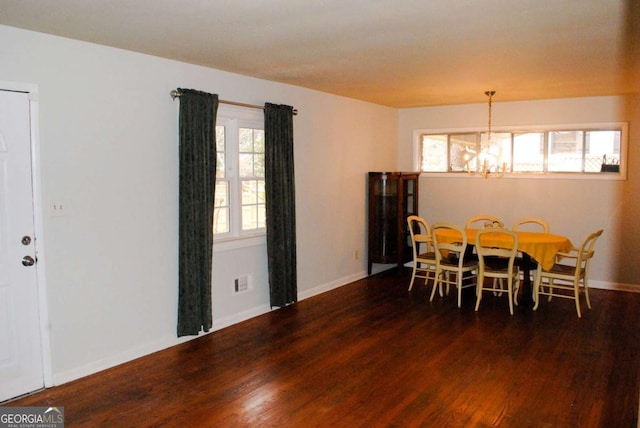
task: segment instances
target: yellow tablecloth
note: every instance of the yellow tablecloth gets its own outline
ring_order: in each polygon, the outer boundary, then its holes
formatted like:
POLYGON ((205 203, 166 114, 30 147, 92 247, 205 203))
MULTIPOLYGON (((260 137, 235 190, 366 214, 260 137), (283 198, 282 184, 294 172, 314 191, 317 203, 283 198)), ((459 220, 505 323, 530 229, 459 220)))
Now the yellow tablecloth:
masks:
MULTIPOLYGON (((567 251, 572 248, 572 244, 568 238, 560 235, 531 232, 523 232, 516 232, 519 240, 518 250, 527 254, 540 264, 546 270, 551 269, 555 261, 556 254, 560 251, 567 251)), ((511 244, 510 239, 505 234, 484 234, 482 240, 484 245, 496 247, 503 247, 511 244)), ((443 242, 453 242, 460 241, 461 237, 459 233, 454 230, 448 229, 441 229, 437 231, 437 239, 443 242)), ((472 245, 476 244, 476 235, 479 229, 465 229, 467 235, 468 243, 472 245)))

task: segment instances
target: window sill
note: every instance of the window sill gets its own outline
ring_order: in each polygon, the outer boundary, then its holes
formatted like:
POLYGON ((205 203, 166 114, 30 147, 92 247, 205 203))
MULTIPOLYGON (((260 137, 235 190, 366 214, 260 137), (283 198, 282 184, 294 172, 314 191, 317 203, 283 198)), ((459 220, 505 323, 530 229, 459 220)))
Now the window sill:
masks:
POLYGON ((248 247, 266 245, 266 234, 262 233, 263 234, 245 236, 239 237, 231 237, 218 239, 214 239, 213 249, 214 253, 219 252, 223 252, 248 247))

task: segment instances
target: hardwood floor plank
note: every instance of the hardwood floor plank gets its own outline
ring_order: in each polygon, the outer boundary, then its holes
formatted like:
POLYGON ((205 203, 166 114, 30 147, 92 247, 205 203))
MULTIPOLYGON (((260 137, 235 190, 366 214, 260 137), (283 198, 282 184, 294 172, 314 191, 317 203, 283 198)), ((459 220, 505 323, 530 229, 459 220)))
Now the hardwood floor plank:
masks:
POLYGON ((592 289, 592 311, 585 310, 582 319, 577 318, 573 302, 559 299, 541 302, 538 311, 518 306, 511 317, 505 298, 485 294, 479 311, 475 313, 473 289, 464 295, 462 310, 456 307, 456 293, 428 302, 429 290, 417 284, 412 292, 406 292, 409 275, 383 274, 368 278, 180 345, 70 383, 4 404, 14 406, 64 406, 67 426, 182 426, 189 425, 243 427, 410 426, 489 427, 637 427, 640 375, 640 294, 592 289))

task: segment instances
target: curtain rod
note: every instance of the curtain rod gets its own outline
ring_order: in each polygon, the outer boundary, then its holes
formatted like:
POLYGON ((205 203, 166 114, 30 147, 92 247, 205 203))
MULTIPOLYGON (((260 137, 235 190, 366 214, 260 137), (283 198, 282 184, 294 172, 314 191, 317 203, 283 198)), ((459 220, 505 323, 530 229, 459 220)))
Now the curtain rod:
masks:
MULTIPOLYGON (((250 108, 260 109, 264 110, 264 106, 243 103, 232 101, 225 100, 219 99, 219 103, 238 106, 250 108)), ((171 97, 174 99, 181 96, 181 95, 180 91, 176 90, 172 90, 170 93, 171 97)), ((293 111, 293 115, 297 115, 298 114, 298 110, 294 108, 293 111)))

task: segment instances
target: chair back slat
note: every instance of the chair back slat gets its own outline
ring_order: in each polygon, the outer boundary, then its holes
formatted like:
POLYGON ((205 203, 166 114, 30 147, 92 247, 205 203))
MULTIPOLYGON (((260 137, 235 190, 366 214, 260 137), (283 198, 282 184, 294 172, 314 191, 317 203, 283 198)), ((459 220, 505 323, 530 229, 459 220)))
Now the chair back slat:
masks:
POLYGON ((440 222, 434 224, 432 227, 432 233, 436 255, 436 259, 439 263, 454 264, 451 255, 452 253, 457 255, 456 265, 461 266, 464 264, 464 257, 468 244, 468 239, 465 230, 456 224, 447 222, 440 222), (437 239, 437 231, 441 229, 450 229, 456 231, 460 234, 460 241, 452 242, 445 242, 437 239))
POLYGON ((421 254, 420 244, 426 244, 426 252, 433 251, 433 241, 430 228, 425 219, 416 215, 407 216, 407 223, 411 238, 414 260, 421 254))
POLYGON ((473 229, 476 223, 482 223, 482 228, 497 227, 501 228, 505 226, 502 220, 496 216, 483 214, 484 215, 480 215, 472 217, 467 220, 466 227, 468 229, 473 229))
POLYGON ((436 263, 432 237, 430 228, 426 220, 416 215, 411 215, 407 217, 407 223, 410 235, 413 255, 413 266, 411 279, 408 290, 411 291, 416 278, 425 279, 425 285, 430 277, 434 278, 434 288, 435 286, 435 273, 436 263), (420 249, 422 245, 426 248, 424 250, 420 249))
POLYGON ((499 258, 508 260, 508 270, 512 269, 518 250, 519 239, 516 233, 511 230, 503 228, 492 228, 480 230, 476 236, 476 250, 479 257, 480 268, 484 270, 487 257, 499 258), (500 246, 495 246, 498 240, 500 246), (491 242, 494 244, 490 245, 486 242, 491 242))
POLYGON ((528 217, 517 220, 512 226, 512 230, 517 231, 528 231, 530 230, 541 231, 548 234, 549 232, 549 226, 547 221, 541 218, 533 217, 528 217))

